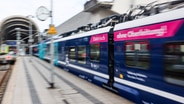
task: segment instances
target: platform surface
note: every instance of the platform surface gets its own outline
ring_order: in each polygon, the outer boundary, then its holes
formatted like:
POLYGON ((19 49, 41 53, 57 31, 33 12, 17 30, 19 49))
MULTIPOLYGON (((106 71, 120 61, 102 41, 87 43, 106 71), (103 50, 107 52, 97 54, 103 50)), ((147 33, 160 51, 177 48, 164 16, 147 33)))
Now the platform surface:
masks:
POLYGON ((74 75, 59 68, 55 67, 54 68, 54 72, 56 73, 54 76, 54 81, 55 87, 54 89, 50 88, 50 84, 49 84, 51 79, 50 64, 44 61, 32 56, 32 57, 25 56, 23 57, 18 57, 16 62, 10 79, 3 99, 2 104, 134 104, 128 100, 105 89, 91 83, 74 75))

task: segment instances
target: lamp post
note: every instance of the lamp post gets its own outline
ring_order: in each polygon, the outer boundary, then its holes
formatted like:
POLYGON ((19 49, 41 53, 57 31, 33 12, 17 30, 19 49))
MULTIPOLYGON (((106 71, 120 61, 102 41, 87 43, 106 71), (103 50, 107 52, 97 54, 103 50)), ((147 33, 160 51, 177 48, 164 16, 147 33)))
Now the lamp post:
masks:
POLYGON ((53 39, 53 35, 56 35, 56 31, 54 26, 53 23, 53 14, 52 16, 53 12, 53 0, 50 0, 50 2, 51 6, 50 4, 51 9, 49 12, 48 9, 43 6, 40 6, 37 11, 36 14, 37 12, 37 18, 42 21, 45 21, 49 16, 51 21, 50 26, 50 28, 47 33, 48 34, 52 35, 51 38, 50 53, 51 56, 50 57, 51 70, 50 83, 50 88, 55 88, 54 85, 54 46, 53 39))
MULTIPOLYGON (((29 41, 28 39, 29 45, 29 53, 31 58, 32 54, 32 47, 31 46, 33 41, 32 34, 33 28, 32 30, 32 25, 33 25, 30 19, 29 22, 29 41)), ((25 17, 29 19, 30 18, 34 18, 34 16, 30 15, 29 15, 25 17)))
MULTIPOLYGON (((53 36, 51 37, 50 54, 51 54, 51 60, 50 60, 50 63, 51 63, 51 82, 50 82, 50 86, 51 88, 54 88, 54 43, 53 43, 53 36)), ((53 0, 51 0, 51 10, 50 11, 51 24, 50 24, 51 27, 53 25, 53 16, 52 13, 53 13, 53 0)), ((53 34, 52 34, 53 35, 53 34)))

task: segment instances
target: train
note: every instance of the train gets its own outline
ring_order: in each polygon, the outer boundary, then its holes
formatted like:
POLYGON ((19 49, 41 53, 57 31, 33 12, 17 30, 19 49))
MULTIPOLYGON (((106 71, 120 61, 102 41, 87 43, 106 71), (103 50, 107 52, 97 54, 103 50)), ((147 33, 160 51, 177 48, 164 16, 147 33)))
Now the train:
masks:
POLYGON ((9 51, 9 46, 5 44, 2 44, 0 48, 0 53, 5 53, 6 55, 9 51))
MULTIPOLYGON (((134 14, 132 10, 127 16, 127 14, 111 16, 99 22, 97 26, 85 26, 69 32, 52 37, 54 46, 54 64, 64 70, 72 73, 90 82, 103 87, 116 93, 138 104, 184 104, 184 7, 182 6, 161 13, 161 8, 165 7, 166 3, 161 5, 154 5, 155 9, 149 5, 150 11, 154 11, 154 15, 151 14, 146 7, 137 6, 138 9, 143 8, 139 14, 134 14), (83 32, 79 31, 83 29, 83 32)), ((51 43, 50 39, 42 41, 38 44, 33 46, 33 55, 37 56, 42 59, 50 61, 51 57, 50 48, 51 43)), ((177 2, 168 3, 174 5, 179 3, 183 5, 183 0, 179 0, 177 2)))

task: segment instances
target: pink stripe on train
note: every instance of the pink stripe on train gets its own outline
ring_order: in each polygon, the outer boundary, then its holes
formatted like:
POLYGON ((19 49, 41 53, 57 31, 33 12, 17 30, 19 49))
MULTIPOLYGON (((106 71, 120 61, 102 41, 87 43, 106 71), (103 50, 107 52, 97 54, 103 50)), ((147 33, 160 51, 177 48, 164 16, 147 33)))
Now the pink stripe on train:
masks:
POLYGON ((90 44, 94 43, 92 44, 96 43, 103 42, 108 42, 108 35, 106 34, 100 34, 92 36, 91 36, 90 40, 90 44))
POLYGON ((144 26, 135 28, 132 28, 124 30, 115 31, 114 34, 114 41, 131 40, 142 39, 159 38, 170 37, 174 36, 176 32, 179 28, 183 22, 183 20, 175 20, 177 21, 165 22, 166 23, 153 24, 148 26, 144 26))

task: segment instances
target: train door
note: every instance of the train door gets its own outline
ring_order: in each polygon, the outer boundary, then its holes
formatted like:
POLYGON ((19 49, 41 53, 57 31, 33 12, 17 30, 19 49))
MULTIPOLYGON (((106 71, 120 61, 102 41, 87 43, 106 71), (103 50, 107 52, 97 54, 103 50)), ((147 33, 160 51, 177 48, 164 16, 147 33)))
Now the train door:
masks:
POLYGON ((63 58, 64 56, 65 66, 66 68, 69 64, 69 47, 67 46, 65 46, 64 52, 63 56, 64 54, 63 58))
POLYGON ((39 58, 44 59, 46 48, 46 46, 44 42, 43 42, 39 44, 39 58))
POLYGON ((64 42, 59 42, 58 45, 58 60, 60 61, 64 61, 65 59, 65 46, 64 42))
POLYGON ((50 43, 46 43, 45 56, 44 58, 47 60, 50 60, 51 56, 50 51, 50 43))
POLYGON ((108 73, 109 75, 108 86, 113 87, 114 79, 114 47, 113 32, 113 28, 111 28, 108 34, 108 73))
POLYGON ((109 76, 107 84, 105 84, 102 86, 108 89, 117 93, 118 92, 116 88, 114 86, 113 88, 115 74, 113 73, 115 73, 114 66, 114 41, 113 28, 111 28, 108 33, 108 55, 107 53, 108 59, 106 60, 108 60, 107 64, 108 70, 108 78, 109 76))
POLYGON ((58 42, 55 42, 54 45, 54 64, 57 65, 58 65, 58 42))

